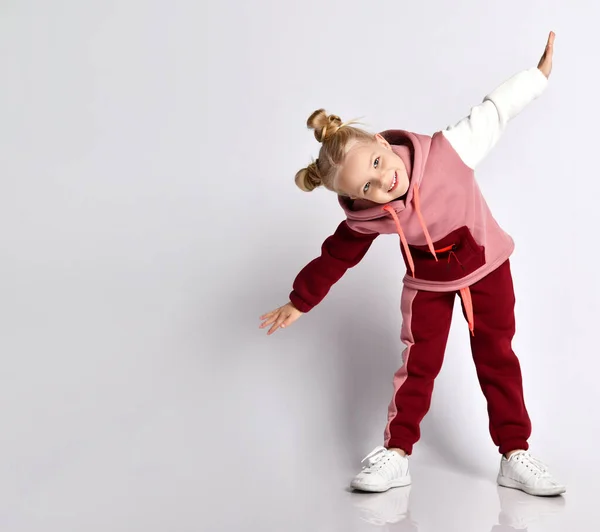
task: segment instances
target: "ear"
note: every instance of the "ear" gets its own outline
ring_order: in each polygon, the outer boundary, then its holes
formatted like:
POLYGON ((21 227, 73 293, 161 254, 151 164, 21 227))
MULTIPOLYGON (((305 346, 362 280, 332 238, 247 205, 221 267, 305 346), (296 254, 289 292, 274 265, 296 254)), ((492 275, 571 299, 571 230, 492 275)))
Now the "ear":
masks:
POLYGON ((387 140, 381 135, 380 134, 376 134, 375 137, 376 142, 382 146, 387 149, 391 149, 391 147, 387 140))

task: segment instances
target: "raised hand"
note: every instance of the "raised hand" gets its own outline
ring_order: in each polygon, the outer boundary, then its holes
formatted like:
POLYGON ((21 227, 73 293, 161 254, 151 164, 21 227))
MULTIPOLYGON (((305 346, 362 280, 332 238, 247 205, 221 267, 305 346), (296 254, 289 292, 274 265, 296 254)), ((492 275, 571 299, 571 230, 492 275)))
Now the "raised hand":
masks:
POLYGON ((261 329, 265 328, 270 325, 272 325, 267 334, 270 335, 280 328, 284 328, 290 325, 298 319, 303 313, 296 309, 291 302, 274 310, 260 317, 263 322, 260 326, 261 329))
POLYGON ((538 65, 538 69, 549 79, 552 69, 553 49, 555 37, 555 33, 551 31, 543 54, 538 65))

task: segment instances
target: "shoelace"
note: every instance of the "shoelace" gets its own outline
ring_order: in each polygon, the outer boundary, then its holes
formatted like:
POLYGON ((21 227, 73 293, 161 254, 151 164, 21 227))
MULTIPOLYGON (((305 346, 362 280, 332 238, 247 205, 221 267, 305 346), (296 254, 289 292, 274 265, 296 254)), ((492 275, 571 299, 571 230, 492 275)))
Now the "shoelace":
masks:
POLYGON ((520 453, 517 457, 517 460, 524 464, 527 467, 533 470, 534 474, 544 476, 548 475, 548 468, 543 462, 538 459, 534 458, 529 452, 520 453))
POLYGON ((389 451, 385 448, 380 446, 377 447, 362 460, 361 463, 367 462, 367 465, 363 466, 363 471, 367 473, 374 472, 382 468, 389 459, 389 451))
POLYGON ((528 457, 532 464, 533 464, 544 474, 548 473, 548 467, 546 464, 532 456, 528 453, 528 457))

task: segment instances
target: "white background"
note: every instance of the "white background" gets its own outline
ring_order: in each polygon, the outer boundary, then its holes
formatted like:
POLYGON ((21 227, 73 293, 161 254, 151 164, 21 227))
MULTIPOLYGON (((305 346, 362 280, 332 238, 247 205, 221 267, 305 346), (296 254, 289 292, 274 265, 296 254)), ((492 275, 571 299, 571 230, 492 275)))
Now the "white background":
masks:
MULTIPOLYGON (((600 8, 594 0, 532 0, 428 2, 383 1, 217 2, 116 0, 100 2, 6 0, 0 4, 0 354, 0 527, 6 531, 236 530, 245 525, 262 530, 352 530, 336 500, 370 448, 381 443, 393 375, 401 361, 399 296, 404 269, 396 237, 379 237, 361 264, 339 281, 324 302, 290 328, 268 338, 258 327, 258 315, 286 302, 294 277, 343 218, 334 194, 321 190, 306 195, 294 186, 293 174, 317 155, 318 145, 304 124, 311 111, 322 106, 346 119, 362 117, 371 131, 400 127, 429 135, 464 116, 494 88, 517 71, 537 65, 550 29, 557 32, 554 72, 547 92, 519 116, 477 174, 495 216, 518 244, 512 263, 518 300, 515 348, 522 362, 527 402, 534 425, 532 448, 571 487, 573 509, 585 496, 586 471, 600 474, 596 436, 600 430, 597 344, 599 283, 598 258, 597 22, 600 8)), ((472 476, 474 482, 493 487, 499 456, 487 433, 487 415, 470 356, 466 323, 456 312, 445 364, 413 460, 416 479, 419 465, 472 476)), ((420 531, 436 519, 424 507, 420 531)))

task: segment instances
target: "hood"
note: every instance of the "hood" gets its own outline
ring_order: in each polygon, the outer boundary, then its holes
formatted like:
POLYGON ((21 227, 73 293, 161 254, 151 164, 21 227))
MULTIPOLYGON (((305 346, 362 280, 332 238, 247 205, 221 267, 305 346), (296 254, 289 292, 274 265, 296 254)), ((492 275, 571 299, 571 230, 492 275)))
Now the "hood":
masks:
POLYGON ((394 222, 412 274, 415 278, 415 266, 411 251, 399 219, 398 214, 405 210, 408 204, 412 206, 421 226, 430 252, 437 262, 437 255, 420 207, 420 195, 419 191, 431 145, 432 138, 400 130, 390 130, 380 133, 392 146, 407 145, 411 148, 413 153, 412 170, 409 187, 404 199, 398 199, 386 204, 377 204, 361 209, 354 209, 353 201, 345 197, 338 196, 340 204, 346 213, 349 222, 369 222, 391 217, 394 222))
MULTIPOLYGON (((409 188, 406 195, 401 199, 395 200, 386 205, 391 206, 395 212, 400 212, 404 210, 407 203, 413 201, 415 186, 419 187, 423 176, 424 170, 431 144, 431 137, 421 135, 401 130, 388 130, 380 133, 392 146, 407 145, 413 154, 413 162, 409 188)), ((345 212, 348 219, 361 221, 372 220, 388 216, 381 203, 373 206, 365 208, 354 208, 354 201, 346 197, 338 196, 338 201, 345 212)))

